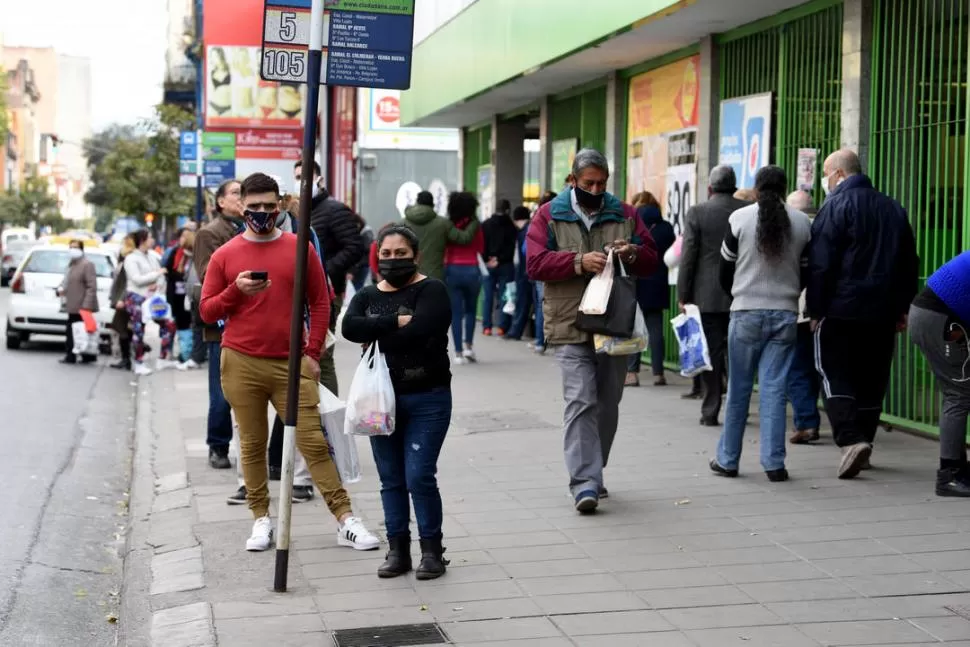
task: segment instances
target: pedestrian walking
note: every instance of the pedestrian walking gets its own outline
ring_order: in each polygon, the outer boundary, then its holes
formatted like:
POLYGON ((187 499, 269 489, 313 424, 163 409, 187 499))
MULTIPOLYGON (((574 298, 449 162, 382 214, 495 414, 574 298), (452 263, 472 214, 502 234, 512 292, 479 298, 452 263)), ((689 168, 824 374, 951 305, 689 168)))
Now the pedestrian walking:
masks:
POLYGON ((466 244, 451 242, 447 245, 445 259, 445 277, 451 305, 452 323, 451 327, 454 346, 454 363, 458 365, 477 361, 473 343, 482 280, 479 259, 484 251, 484 236, 477 216, 478 202, 474 194, 466 192, 455 192, 450 195, 448 206, 448 218, 457 229, 472 235, 472 241, 466 244))
POLYGON ((529 279, 527 271, 526 254, 526 237, 532 213, 526 206, 520 206, 513 209, 512 220, 517 230, 516 247, 515 282, 515 293, 514 310, 512 315, 503 312, 503 321, 507 322, 505 339, 516 341, 521 340, 532 312, 534 299, 532 283, 529 279))
MULTIPOLYGON (((136 249, 125 257, 124 265, 127 282, 125 304, 133 334, 134 357, 133 368, 136 375, 149 375, 152 371, 144 364, 144 357, 146 353, 144 339, 147 322, 143 314, 143 305, 148 298, 157 294, 164 294, 167 270, 161 266, 158 258, 152 251, 155 241, 148 229, 139 229, 131 234, 136 249)), ((174 367, 175 363, 170 357, 173 350, 176 329, 174 321, 168 319, 155 321, 159 328, 160 342, 159 354, 156 363, 156 370, 174 367)))
POLYGON ((164 264, 166 271, 166 297, 170 307, 176 330, 179 352, 172 355, 180 362, 178 368, 184 370, 189 368, 186 363, 190 361, 193 342, 192 329, 191 306, 187 304, 187 278, 192 261, 195 233, 184 227, 180 232, 175 249, 169 254, 164 264))
POLYGON ((484 257, 488 271, 483 283, 484 293, 482 317, 483 336, 491 336, 497 315, 499 324, 494 331, 496 337, 503 337, 506 331, 502 325, 503 309, 507 285, 515 280, 515 254, 517 231, 511 217, 511 203, 507 200, 499 200, 498 210, 482 224, 485 249, 484 257))
POLYGON ((376 342, 386 360, 395 394, 396 418, 394 433, 389 436, 374 436, 370 439, 373 455, 381 481, 381 495, 390 550, 377 572, 380 577, 395 577, 411 571, 410 505, 413 501, 421 549, 421 560, 416 571, 417 580, 435 579, 444 574, 448 561, 444 559, 442 502, 436 478, 437 461, 450 424, 452 408, 451 375, 448 354, 448 330, 452 315, 445 284, 419 273, 420 246, 418 238, 407 226, 398 225, 381 231, 378 239, 382 282, 365 288, 354 297, 343 319, 342 332, 347 341, 368 345, 376 342))
MULTIPOLYGON (((270 497, 267 482, 268 403, 285 418, 290 324, 285 314, 291 305, 298 237, 277 230, 280 196, 277 182, 263 173, 254 173, 241 184, 241 196, 247 230, 213 252, 203 284, 201 313, 205 322, 225 321, 222 349, 222 376, 224 392, 236 415, 239 428, 240 451, 248 503, 255 520, 246 550, 265 551, 273 544, 273 529, 269 514, 270 497), (256 270, 265 274, 254 277, 256 270)), ((338 525, 337 544, 361 550, 376 549, 380 543, 353 514, 349 495, 342 486, 322 430, 319 410, 319 361, 327 334, 330 304, 326 280, 320 264, 307 263, 307 283, 308 331, 302 359, 300 395, 295 442, 338 525)))
MULTIPOLYGON (((221 382, 221 350, 222 328, 219 322, 204 325, 203 336, 207 348, 208 362, 208 389, 209 403, 207 415, 207 444, 209 448, 209 465, 215 469, 228 469, 232 467, 229 457, 230 446, 233 436, 233 427, 230 407, 224 395, 221 382)), ((210 259, 216 250, 244 231, 241 195, 241 184, 235 180, 230 180, 220 185, 216 192, 213 218, 197 233, 194 248, 193 262, 200 281, 204 281, 210 259)), ((245 486, 241 486, 233 496, 241 502, 246 500, 245 486)), ((201 305, 201 283, 195 297, 201 305)))
MULTIPOLYGON (((534 323, 535 337, 534 342, 529 344, 530 349, 537 354, 541 355, 545 353, 546 347, 544 328, 543 303, 544 299, 544 287, 542 282, 537 280, 529 276, 533 289, 534 312, 533 325, 534 323)), ((558 195, 555 191, 547 190, 540 199, 539 204, 540 208, 547 203, 555 199, 558 195)), ((527 255, 528 244, 527 239, 524 247, 527 255)), ((528 227, 526 230, 526 240, 528 237, 528 227)), ((527 262, 525 267, 529 268, 527 262)))
POLYGON ((789 479, 785 465, 786 407, 786 385, 795 350, 798 306, 812 225, 807 215, 785 204, 787 179, 781 167, 765 166, 754 177, 759 201, 731 214, 721 253, 720 280, 724 290, 732 296, 728 341, 728 390, 724 425, 717 448, 717 456, 710 461, 710 468, 718 476, 737 477, 754 381, 758 378, 761 464, 770 482, 779 482, 789 479))
POLYGON ((912 340, 921 350, 936 378, 942 397, 939 426, 940 436, 940 460, 936 483, 936 495, 946 497, 970 497, 970 470, 967 459, 967 422, 970 415, 970 315, 970 251, 965 251, 942 266, 928 279, 927 286, 915 299, 909 311, 908 326, 912 340))
POLYGON ((734 168, 721 164, 712 170, 709 178, 708 201, 690 208, 684 220, 682 251, 678 277, 678 300, 681 306, 692 303, 700 309, 703 329, 708 345, 712 369, 701 374, 702 401, 700 425, 712 427, 717 426, 724 392, 724 379, 728 370, 727 355, 727 341, 731 307, 731 295, 723 290, 720 280, 721 247, 729 228, 729 219, 732 213, 750 204, 732 197, 737 189, 734 168))
POLYGON ((119 361, 110 366, 114 369, 132 371, 131 354, 132 336, 129 317, 125 306, 125 297, 127 290, 127 277, 124 267, 124 258, 134 250, 133 238, 129 235, 123 238, 119 252, 118 262, 109 294, 109 301, 114 309, 114 313, 110 327, 117 333, 120 357, 119 361))
MULTIPOLYGON (((787 398, 792 403, 794 430, 788 440, 793 444, 806 444, 819 440, 821 420, 818 405, 820 382, 815 366, 814 345, 814 336, 810 326, 805 299, 805 290, 802 291, 799 301, 795 354, 788 374, 787 387, 787 398)), ((808 215, 811 220, 815 212, 811 195, 807 191, 799 190, 790 194, 786 201, 789 206, 808 215)))
POLYGON ((575 155, 570 176, 571 188, 539 209, 529 228, 527 240, 528 275, 545 283, 543 307, 546 343, 558 347, 556 353, 562 372, 564 400, 564 452, 575 508, 582 513, 595 511, 602 497, 609 496, 602 477, 616 433, 627 358, 595 353, 589 334, 575 327, 576 314, 589 280, 605 268, 609 248, 632 276, 648 276, 655 270, 659 260, 652 238, 633 208, 606 191, 610 167, 604 155, 594 149, 583 149, 575 155))
POLYGON ((830 154, 823 166, 822 188, 828 195, 814 221, 810 248, 807 304, 815 334, 816 366, 821 378, 825 406, 837 445, 843 450, 838 470, 838 478, 849 479, 868 467, 891 369, 897 332, 905 329, 909 307, 918 290, 919 265, 913 232, 902 205, 876 190, 862 170, 858 156, 848 149, 830 154))
POLYGON ((404 223, 412 229, 418 237, 421 250, 419 261, 419 271, 426 276, 442 281, 444 280, 444 260, 448 244, 469 244, 477 232, 477 228, 458 229, 448 218, 438 215, 434 209, 434 197, 430 192, 422 191, 417 195, 416 204, 405 209, 404 223))
MULTIPOLYGON (((58 289, 68 316, 66 328, 65 356, 59 362, 63 364, 76 364, 79 358, 74 354, 74 343, 73 324, 82 321, 82 310, 92 314, 99 311, 97 292, 97 277, 95 265, 85 257, 83 240, 72 240, 69 245, 69 260, 62 283, 58 289)), ((97 354, 82 353, 80 359, 82 365, 97 362, 97 354)))
MULTIPOLYGON (((670 300, 669 273, 666 265, 661 261, 652 275, 637 279, 637 300, 646 325, 651 356, 651 367, 655 386, 666 386, 664 363, 665 349, 664 330, 666 318, 664 312, 669 308, 670 300)), ((674 243, 676 238, 672 225, 663 219, 659 203, 651 193, 644 191, 639 197, 641 204, 637 210, 637 215, 649 232, 661 258, 674 243)), ((641 355, 637 353, 629 356, 625 386, 635 387, 640 385, 639 374, 641 367, 641 355)))

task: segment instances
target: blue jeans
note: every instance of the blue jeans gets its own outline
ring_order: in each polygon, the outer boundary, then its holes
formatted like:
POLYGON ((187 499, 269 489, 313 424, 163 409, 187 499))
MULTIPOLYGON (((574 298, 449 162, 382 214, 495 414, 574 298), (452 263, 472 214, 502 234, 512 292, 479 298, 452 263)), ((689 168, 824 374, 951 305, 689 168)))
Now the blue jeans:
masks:
POLYGON ((451 300, 452 322, 452 334, 456 353, 461 353, 465 345, 472 347, 477 313, 478 299, 481 288, 481 273, 477 265, 448 265, 445 269, 445 280, 451 300))
POLYGON ((795 312, 772 310, 732 311, 728 331, 728 388, 724 425, 717 449, 717 462, 726 469, 737 470, 741 456, 745 426, 756 374, 758 378, 761 464, 765 472, 783 468, 785 463, 786 399, 786 383, 794 355, 797 319, 795 312))
POLYGON ((225 398, 221 383, 221 347, 220 342, 206 342, 208 359, 209 402, 207 432, 207 443, 210 449, 220 452, 228 452, 233 433, 230 405, 225 398))
POLYGON ((450 424, 452 408, 452 395, 450 389, 444 388, 427 392, 396 396, 396 426, 393 435, 371 437, 371 447, 381 482, 381 495, 385 518, 385 525, 388 538, 409 536, 410 505, 409 494, 414 506, 415 516, 420 538, 425 539, 440 538, 443 519, 442 502, 436 478, 438 458, 450 424))
POLYGON ((787 397, 792 403, 795 429, 801 431, 810 431, 819 429, 821 422, 818 406, 820 387, 820 380, 815 366, 814 345, 814 336, 807 322, 797 325, 797 338, 795 351, 787 382, 787 397))
MULTIPOLYGON (((513 263, 505 263, 489 270, 489 274, 484 279, 484 297, 482 321, 483 329, 489 329, 493 327, 494 310, 496 309, 496 296, 499 309, 503 305, 507 283, 514 281, 515 267, 513 263)), ((507 325, 511 322, 502 321, 509 316, 499 313, 499 323, 507 325)))
POLYGON ((544 284, 538 281, 533 283, 534 287, 535 315, 535 345, 538 347, 545 347, 544 326, 543 304, 544 296, 544 284))
POLYGON ((511 324, 507 330, 507 338, 516 339, 520 339, 524 333, 526 324, 530 316, 533 303, 533 290, 531 282, 525 277, 521 277, 516 279, 516 290, 515 313, 511 320, 511 324))

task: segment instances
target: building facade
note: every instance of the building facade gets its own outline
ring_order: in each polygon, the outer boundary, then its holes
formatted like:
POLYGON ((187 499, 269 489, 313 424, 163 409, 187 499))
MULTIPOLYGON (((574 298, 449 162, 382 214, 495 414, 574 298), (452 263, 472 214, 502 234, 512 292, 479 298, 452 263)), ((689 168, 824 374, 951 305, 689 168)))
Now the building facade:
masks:
MULTIPOLYGON (((844 145, 858 151, 875 185, 905 205, 917 236, 924 280, 942 263, 970 246, 970 152, 967 141, 970 40, 970 4, 965 0, 785 0, 756 4, 741 0, 678 0, 604 1, 599 10, 580 0, 559 0, 554 21, 543 3, 476 0, 455 3, 458 12, 431 12, 415 41, 412 88, 403 96, 401 110, 404 126, 461 127, 461 181, 488 199, 522 200, 522 140, 537 137, 540 145, 540 183, 543 188, 560 189, 576 149, 588 146, 604 151, 612 165, 611 190, 626 197, 644 188, 656 194, 676 229, 689 206, 706 198, 706 174, 718 162, 734 165, 741 185, 751 185, 755 170, 770 162, 786 168, 791 184, 809 189, 819 204, 821 164, 828 153, 844 145)), ((886 422, 934 433, 940 404, 926 365, 905 336, 900 336, 886 407, 886 422)))

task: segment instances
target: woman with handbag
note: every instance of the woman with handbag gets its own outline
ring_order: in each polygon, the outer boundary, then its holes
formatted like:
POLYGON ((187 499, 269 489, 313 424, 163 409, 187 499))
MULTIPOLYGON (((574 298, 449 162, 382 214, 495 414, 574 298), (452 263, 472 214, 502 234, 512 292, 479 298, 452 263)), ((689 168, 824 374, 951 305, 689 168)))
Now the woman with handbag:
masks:
MULTIPOLYGON (((135 249, 124 259, 124 268, 126 275, 126 284, 125 307, 131 323, 134 346, 134 357, 133 368, 136 375, 149 375, 152 371, 144 364, 145 348, 145 318, 143 314, 143 305, 146 300, 158 293, 164 293, 164 278, 167 272, 149 252, 154 246, 154 239, 148 229, 139 229, 131 234, 135 249)), ((174 321, 170 319, 156 320, 159 326, 161 340, 159 356, 155 367, 159 370, 176 365, 169 357, 172 347, 176 329, 174 321)))
POLYGON ((389 549, 386 560, 378 569, 378 577, 389 578, 405 574, 412 569, 409 496, 413 502, 420 539, 422 558, 415 574, 418 580, 435 579, 444 574, 448 562, 443 558, 442 533, 442 502, 436 478, 438 457, 450 424, 452 406, 451 375, 448 353, 448 330, 451 323, 451 311, 446 287, 440 281, 426 277, 417 271, 418 237, 409 227, 394 224, 378 235, 380 282, 364 288, 354 296, 343 318, 342 333, 348 341, 368 345, 377 343, 386 361, 396 402, 396 421, 392 435, 371 437, 372 450, 381 481, 381 492, 389 549))
MULTIPOLYGON (((83 240, 72 240, 69 245, 69 253, 70 259, 61 285, 57 291, 64 301, 64 307, 68 315, 66 330, 66 356, 59 361, 64 364, 77 364, 77 357, 74 352, 74 324, 83 320, 81 312, 85 311, 91 315, 98 311, 97 286, 97 278, 94 264, 84 257, 83 240)), ((86 352, 79 355, 82 364, 94 363, 97 359, 96 350, 95 353, 86 352)))

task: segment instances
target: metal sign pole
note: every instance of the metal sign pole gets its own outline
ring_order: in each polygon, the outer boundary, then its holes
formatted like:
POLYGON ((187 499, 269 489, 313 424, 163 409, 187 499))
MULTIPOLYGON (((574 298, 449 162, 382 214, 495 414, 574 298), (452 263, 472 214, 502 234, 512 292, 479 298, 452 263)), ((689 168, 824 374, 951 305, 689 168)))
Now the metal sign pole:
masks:
POLYGON ((324 0, 311 0, 311 27, 308 57, 307 82, 303 151, 297 250, 291 317, 287 399, 284 426, 284 437, 274 587, 275 592, 286 592, 287 586, 296 426, 299 402, 303 345, 306 270, 308 259, 310 217, 312 196, 313 170, 322 64, 322 55, 324 31, 324 0))

